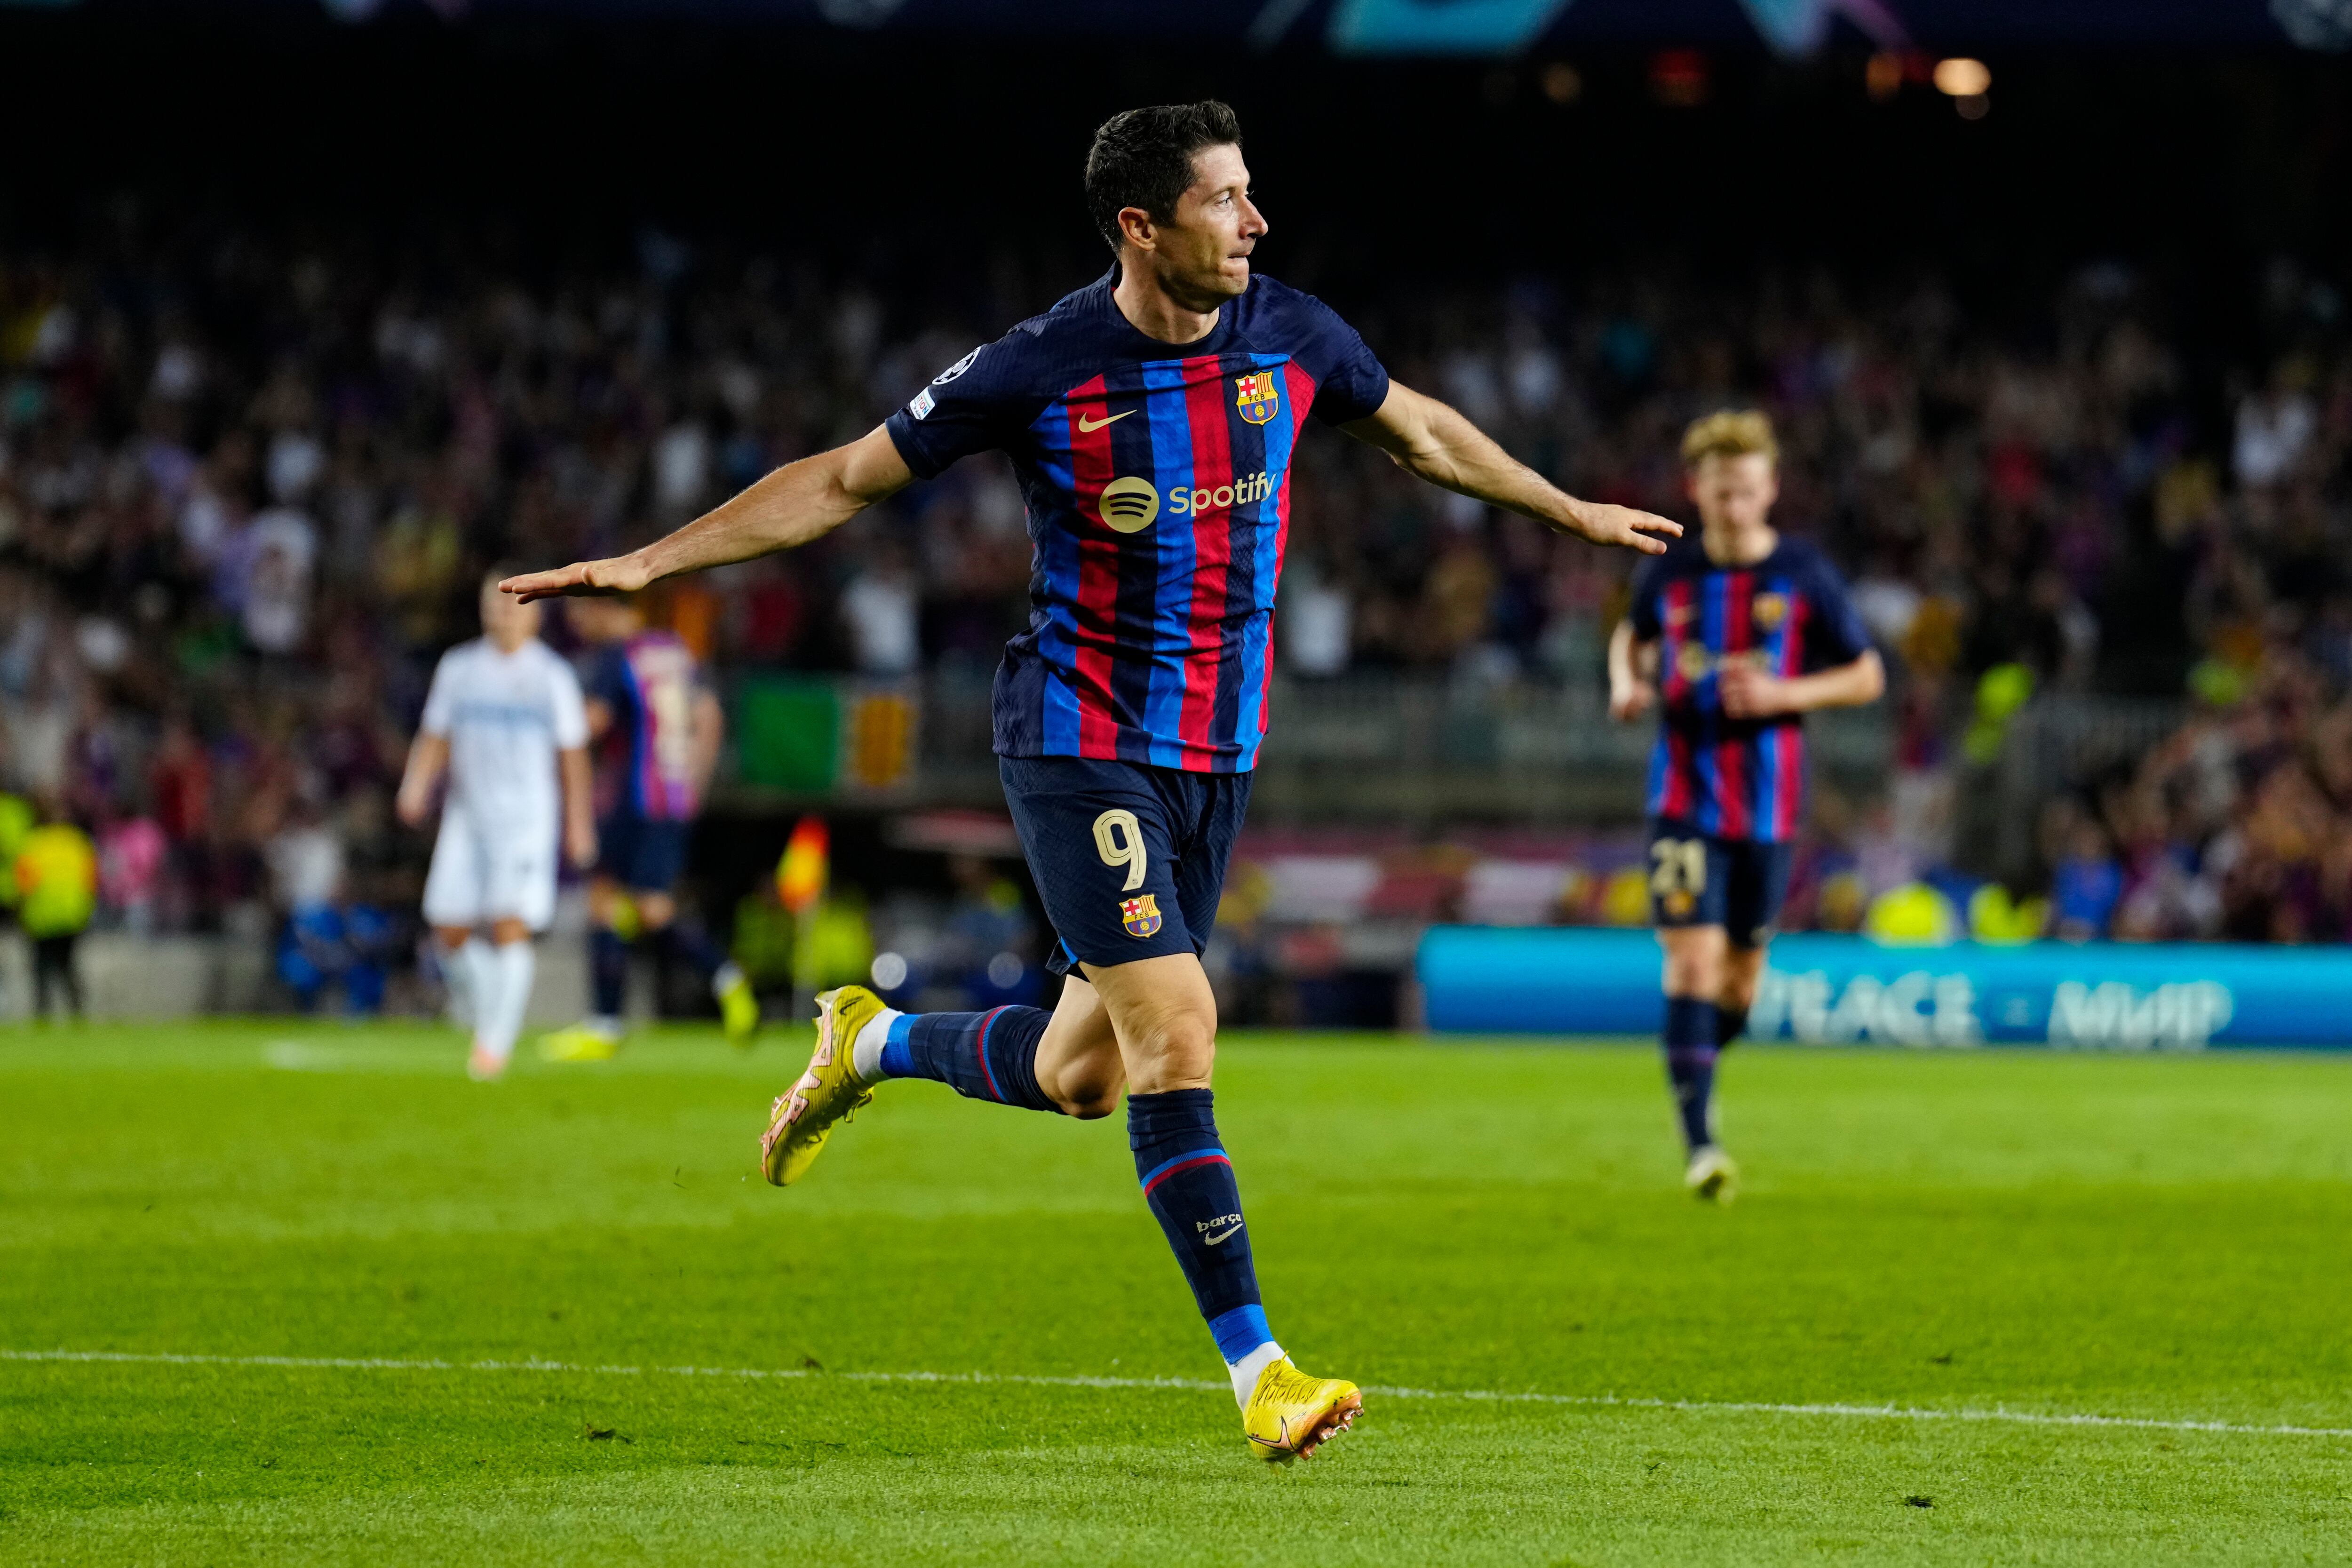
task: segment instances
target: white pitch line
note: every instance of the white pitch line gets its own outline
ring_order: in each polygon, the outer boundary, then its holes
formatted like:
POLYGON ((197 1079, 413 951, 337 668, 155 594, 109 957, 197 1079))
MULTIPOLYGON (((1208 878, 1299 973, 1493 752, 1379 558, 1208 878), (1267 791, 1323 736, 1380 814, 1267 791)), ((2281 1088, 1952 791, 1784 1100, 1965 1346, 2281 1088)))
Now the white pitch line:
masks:
MULTIPOLYGON (((587 1375, 701 1377, 753 1380, 824 1379, 882 1384, 993 1384, 1114 1390, 1230 1391, 1228 1383, 1190 1379, 969 1373, 847 1371, 572 1363, 535 1359, 520 1361, 331 1357, 0 1349, 0 1361, 28 1363, 113 1363, 337 1370, 568 1373, 587 1375)), ((1374 1384, 1364 1393, 1395 1398, 1655 1410, 1698 1414, 1736 1414, 2126 1429, 2274 1436, 2352 1437, 2352 1427, 2243 1424, 2215 1420, 2179 1420, 1992 1409, 1947 1409, 1885 1405, 1684 1400, 1609 1394, 1583 1395, 1482 1390, 1438 1390, 1374 1384)))

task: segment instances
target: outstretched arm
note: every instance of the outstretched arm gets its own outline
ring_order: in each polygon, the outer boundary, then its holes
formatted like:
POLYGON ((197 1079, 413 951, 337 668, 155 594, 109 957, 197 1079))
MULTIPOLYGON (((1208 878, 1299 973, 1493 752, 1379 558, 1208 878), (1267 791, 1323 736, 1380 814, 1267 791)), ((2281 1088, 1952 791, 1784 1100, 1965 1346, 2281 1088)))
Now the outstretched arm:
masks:
POLYGON ((1392 381, 1386 399, 1375 414, 1340 426, 1349 434, 1387 452, 1398 465, 1429 481, 1603 545, 1625 545, 1647 554, 1663 554, 1667 548, 1661 539, 1648 536, 1679 537, 1683 531, 1679 523, 1629 508, 1580 500, 1568 495, 1516 459, 1451 406, 1392 381))
POLYGON ((620 557, 583 563, 507 579, 499 586, 525 602, 552 596, 634 593, 662 578, 752 558, 809 542, 908 484, 914 478, 885 428, 877 427, 855 442, 778 468, 725 503, 651 544, 620 557))

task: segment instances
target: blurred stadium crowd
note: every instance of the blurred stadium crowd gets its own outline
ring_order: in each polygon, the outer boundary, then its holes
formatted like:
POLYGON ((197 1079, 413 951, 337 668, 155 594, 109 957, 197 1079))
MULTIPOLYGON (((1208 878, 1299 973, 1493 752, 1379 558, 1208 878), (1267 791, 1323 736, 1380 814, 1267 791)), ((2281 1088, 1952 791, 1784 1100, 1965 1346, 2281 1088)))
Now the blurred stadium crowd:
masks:
MULTIPOLYGON (((390 263, 362 246, 236 238, 0 254, 0 784, 93 836, 103 923, 266 935, 304 908, 366 911, 338 940, 396 953, 424 849, 392 823, 387 801, 436 656, 472 631, 471 587, 486 564, 611 552, 677 523, 776 464, 864 431, 973 342, 1085 280, 1090 260, 998 258, 977 297, 957 303, 810 264, 731 258, 654 235, 620 265, 552 273, 496 264, 452 234, 429 253, 390 263)), ((2057 933, 2346 941, 2352 926, 2352 368, 2340 292, 2283 264, 2261 283, 2260 329, 2213 412, 2200 408, 2158 289, 2116 266, 2084 269, 2023 319, 1979 320, 1934 275, 1869 283, 1793 271, 1728 289, 1661 272, 1341 302, 1401 378, 1440 393, 1573 492, 1687 516, 1675 452, 1683 422, 1717 405, 1759 403, 1776 418, 1787 454, 1780 520, 1832 549, 1897 670, 1898 780, 1887 802, 1829 802, 1796 907, 1822 925, 1857 924, 1863 899, 1948 861, 1958 782, 1996 763, 2010 715, 2036 691, 2182 697, 2179 732, 2049 804, 2020 894, 2046 894, 2057 933)), ((1464 683, 1594 682, 1631 564, 1415 484, 1368 450, 1327 436, 1302 447, 1279 648, 1301 681, 1389 668, 1446 671, 1464 683)), ((972 462, 795 557, 719 572, 667 594, 659 616, 725 670, 792 668, 894 676, 955 664, 983 669, 1024 617, 1028 547, 1009 470, 972 462)))

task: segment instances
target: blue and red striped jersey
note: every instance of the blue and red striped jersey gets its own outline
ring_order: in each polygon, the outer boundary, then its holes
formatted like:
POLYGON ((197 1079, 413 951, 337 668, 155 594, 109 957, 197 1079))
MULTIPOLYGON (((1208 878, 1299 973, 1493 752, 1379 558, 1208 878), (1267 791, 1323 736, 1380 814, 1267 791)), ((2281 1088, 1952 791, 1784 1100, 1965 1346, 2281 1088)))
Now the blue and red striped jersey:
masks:
POLYGON ((683 642, 669 631, 647 630, 595 649, 585 685, 586 698, 607 705, 612 723, 599 742, 595 802, 598 816, 629 816, 653 821, 691 821, 699 807, 695 778, 694 711, 701 688, 697 660, 683 642))
POLYGON ((1836 571, 1811 544, 1784 537, 1764 561, 1735 570, 1712 563, 1696 530, 1643 563, 1635 577, 1630 615, 1637 639, 1659 642, 1660 728, 1652 760, 1647 807, 1651 816, 1691 824, 1701 833, 1726 839, 1779 842, 1794 837, 1802 822, 1805 763, 1801 715, 1735 720, 1722 710, 1717 674, 1733 663, 1753 663, 1778 676, 1790 677, 1853 661, 1872 645, 1836 571))
POLYGON ((1034 552, 1029 628, 1008 643, 993 688, 994 751, 1007 757, 1073 756, 1224 773, 1252 769, 1265 726, 1273 612, 1286 533, 1292 451, 1307 415, 1340 424, 1375 413, 1388 394, 1388 374, 1358 334, 1318 300, 1262 276, 1223 309, 1209 336, 1181 346, 1149 338, 1128 322, 1112 300, 1117 270, 954 364, 887 420, 888 433, 912 471, 928 479, 970 453, 994 448, 1009 455, 1024 493, 1034 552))

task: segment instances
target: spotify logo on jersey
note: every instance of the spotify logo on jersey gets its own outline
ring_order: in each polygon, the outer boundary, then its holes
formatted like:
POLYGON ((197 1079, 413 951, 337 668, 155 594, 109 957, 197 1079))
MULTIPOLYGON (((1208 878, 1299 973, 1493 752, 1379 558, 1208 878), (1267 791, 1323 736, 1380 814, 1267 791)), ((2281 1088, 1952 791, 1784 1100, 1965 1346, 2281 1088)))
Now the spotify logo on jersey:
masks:
POLYGON ((1130 476, 1115 479, 1099 492, 1098 509, 1104 523, 1120 532, 1136 532, 1150 525, 1157 516, 1160 503, 1155 486, 1144 479, 1130 476))

